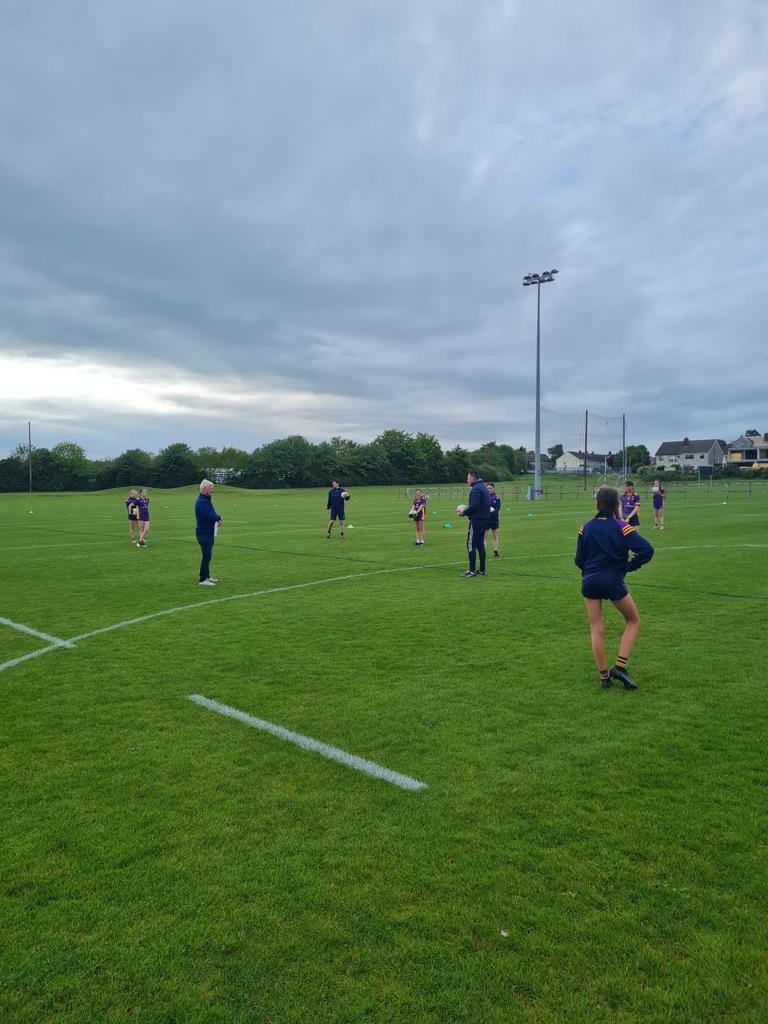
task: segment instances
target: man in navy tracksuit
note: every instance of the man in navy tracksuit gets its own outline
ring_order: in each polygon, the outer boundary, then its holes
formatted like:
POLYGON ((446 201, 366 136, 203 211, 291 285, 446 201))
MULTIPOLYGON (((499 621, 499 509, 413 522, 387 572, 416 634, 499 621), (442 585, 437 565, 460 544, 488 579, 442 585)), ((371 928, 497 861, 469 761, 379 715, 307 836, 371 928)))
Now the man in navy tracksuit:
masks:
POLYGON ((338 519, 340 537, 344 539, 345 509, 345 500, 343 496, 346 493, 340 485, 338 481, 334 479, 328 493, 327 508, 329 515, 329 520, 327 530, 327 538, 330 538, 334 521, 338 519))
POLYGON ((469 518, 469 524, 467 538, 467 546, 469 562, 469 568, 463 575, 467 577, 485 576, 485 534, 490 525, 491 505, 490 496, 485 484, 475 471, 469 471, 467 478, 467 482, 470 487, 469 501, 464 511, 459 514, 469 518), (479 556, 479 569, 475 572, 476 556, 479 556))
POLYGON ((212 495, 215 485, 205 478, 200 485, 200 492, 195 504, 196 530, 196 538, 201 550, 201 559, 199 585, 214 586, 216 581, 209 576, 209 570, 216 530, 223 519, 217 513, 212 504, 212 495))

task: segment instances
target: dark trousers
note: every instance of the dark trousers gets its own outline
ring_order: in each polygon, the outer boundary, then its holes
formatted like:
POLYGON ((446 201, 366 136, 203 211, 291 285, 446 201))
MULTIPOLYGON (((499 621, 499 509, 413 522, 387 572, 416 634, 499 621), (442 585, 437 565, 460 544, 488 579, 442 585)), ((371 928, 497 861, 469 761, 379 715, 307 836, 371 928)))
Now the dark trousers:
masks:
POLYGON ((196 532, 197 541, 200 546, 202 555, 200 569, 200 581, 208 580, 210 563, 214 544, 214 535, 196 532))
POLYGON ((470 520, 467 537, 467 546, 469 562, 469 569, 475 572, 476 564, 476 557, 479 558, 479 570, 485 572, 486 553, 485 550, 485 534, 489 526, 489 520, 485 519, 470 520))

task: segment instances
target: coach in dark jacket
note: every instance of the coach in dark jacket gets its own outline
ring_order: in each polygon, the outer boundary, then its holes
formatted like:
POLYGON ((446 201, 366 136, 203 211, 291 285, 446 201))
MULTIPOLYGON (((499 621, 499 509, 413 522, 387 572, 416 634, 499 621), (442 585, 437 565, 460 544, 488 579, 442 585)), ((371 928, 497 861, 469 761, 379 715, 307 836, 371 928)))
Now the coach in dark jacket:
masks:
POLYGON ((214 586, 216 581, 208 575, 217 526, 223 520, 217 513, 212 504, 212 495, 215 485, 205 478, 200 485, 200 492, 195 504, 196 530, 196 537, 201 549, 202 556, 201 560, 199 585, 214 586))
POLYGON ((470 577, 478 575, 485 576, 485 567, 486 555, 484 538, 490 523, 491 505, 490 496, 485 484, 475 471, 469 471, 466 482, 471 486, 468 503, 464 511, 459 514, 469 518, 469 524, 467 538, 467 546, 469 562, 469 568, 463 575, 470 577), (479 556, 479 569, 475 572, 476 560, 479 556))

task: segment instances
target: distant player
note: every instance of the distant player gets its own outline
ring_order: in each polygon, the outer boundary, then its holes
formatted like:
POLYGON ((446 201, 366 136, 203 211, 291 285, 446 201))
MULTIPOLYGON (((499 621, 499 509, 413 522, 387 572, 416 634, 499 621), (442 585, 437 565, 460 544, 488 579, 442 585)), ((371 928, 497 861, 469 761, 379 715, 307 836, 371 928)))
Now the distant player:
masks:
POLYGON ((139 535, 138 546, 143 547, 147 545, 145 539, 150 527, 149 502, 149 498, 146 490, 141 488, 137 502, 139 521, 139 535))
POLYGON ((639 526, 639 518, 640 496, 635 492, 632 480, 627 480, 625 484, 625 488, 624 492, 621 496, 621 510, 623 519, 631 525, 637 527, 639 526))
POLYGON ((327 538, 330 539, 332 528, 334 523, 338 518, 339 524, 339 530, 340 538, 344 539, 345 507, 345 500, 343 495, 347 493, 343 489, 339 484, 338 480, 333 480, 330 489, 328 493, 327 508, 329 512, 329 520, 327 530, 327 538))
POLYGON ((599 672, 601 687, 610 687, 612 678, 620 680, 626 689, 636 689, 636 684, 626 671, 626 666, 640 626, 640 620, 635 604, 624 583, 625 574, 637 570, 653 558, 654 550, 650 543, 639 535, 635 527, 619 518, 619 494, 614 488, 603 486, 598 489, 596 501, 597 509, 596 516, 579 527, 575 564, 582 570, 582 592, 589 622, 593 655, 599 672), (625 622, 615 666, 609 670, 605 659, 602 607, 602 600, 610 600, 622 615, 625 622), (635 556, 629 561, 630 551, 635 556))
POLYGON ((214 483, 207 479, 203 479, 199 486, 199 494, 195 502, 196 538, 201 550, 201 560, 199 574, 199 586, 215 586, 218 581, 210 576, 210 564, 216 535, 223 520, 212 505, 212 495, 215 487, 214 483))
POLYGON ((465 509, 457 514, 470 519, 467 537, 467 546, 469 565, 469 569, 463 573, 465 577, 485 576, 486 553, 485 548, 485 534, 489 526, 490 518, 490 497, 485 484, 475 471, 469 471, 467 478, 467 482, 470 487, 469 501, 465 509), (476 559, 479 559, 479 568, 476 572, 476 559))
POLYGON ((666 490, 661 484, 659 480, 655 480, 652 487, 652 505, 654 512, 654 521, 653 528, 664 529, 664 507, 666 496, 666 490))
POLYGON ((416 535, 416 545, 424 545, 424 529, 426 512, 427 498, 420 489, 416 489, 410 514, 415 525, 416 535))
POLYGON ((490 498, 490 511, 489 530, 492 534, 493 558, 499 558, 499 543, 498 539, 499 529, 499 515, 501 504, 501 498, 496 494, 494 483, 488 482, 487 487, 490 498))
POLYGON ((128 517, 129 527, 129 539, 132 544, 134 541, 134 528, 139 534, 140 528, 138 521, 139 512, 138 507, 138 495, 136 489, 131 489, 125 503, 128 517))

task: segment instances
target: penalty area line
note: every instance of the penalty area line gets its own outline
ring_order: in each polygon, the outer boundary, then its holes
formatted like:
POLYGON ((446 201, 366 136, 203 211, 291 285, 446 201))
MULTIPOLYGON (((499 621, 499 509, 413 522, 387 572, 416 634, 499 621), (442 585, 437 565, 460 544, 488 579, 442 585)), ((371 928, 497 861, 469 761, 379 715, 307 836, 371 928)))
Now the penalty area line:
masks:
POLYGON ((49 642, 52 645, 56 647, 75 647, 72 641, 59 638, 25 625, 17 623, 4 617, 0 617, 0 625, 6 626, 23 633, 49 642))
POLYGON ((395 772, 376 763, 351 754, 338 748, 279 726, 198 694, 189 694, 186 699, 200 706, 224 716, 233 718, 251 727, 265 732, 333 761, 406 790, 418 790, 427 788, 427 784, 408 776, 395 772))

